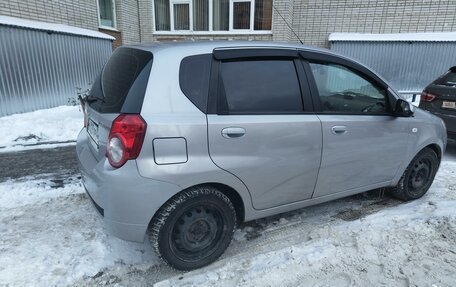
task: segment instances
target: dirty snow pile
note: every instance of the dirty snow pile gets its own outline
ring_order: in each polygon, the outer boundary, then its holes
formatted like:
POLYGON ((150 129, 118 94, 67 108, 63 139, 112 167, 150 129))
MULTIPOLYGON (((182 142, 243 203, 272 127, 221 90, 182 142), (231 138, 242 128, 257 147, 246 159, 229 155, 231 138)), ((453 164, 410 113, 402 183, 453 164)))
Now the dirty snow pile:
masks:
POLYGON ((48 286, 65 286, 72 285, 85 276, 95 276, 105 268, 116 265, 135 264, 143 263, 148 265, 154 265, 158 261, 148 244, 136 244, 120 240, 108 234, 104 228, 101 218, 96 212, 85 194, 79 179, 75 177, 69 177, 64 180, 56 179, 35 179, 27 178, 17 181, 8 181, 0 183, 0 286, 48 286))
POLYGON ((341 220, 331 219, 331 210, 357 209, 355 206, 339 206, 344 200, 306 209, 288 219, 282 217, 275 225, 268 226, 259 234, 260 238, 250 241, 246 240, 235 243, 233 247, 237 249, 240 242, 243 246, 243 252, 228 250, 229 256, 211 266, 159 282, 155 286, 159 287, 168 286, 456 286, 456 162, 447 161, 442 163, 439 173, 430 191, 422 199, 408 203, 399 202, 393 207, 384 206, 374 213, 362 217, 363 207, 359 219, 341 220))
POLYGON ((121 240, 109 234, 104 227, 102 218, 98 215, 84 191, 78 175, 61 175, 45 174, 0 182, 0 286, 150 286, 155 283, 156 287, 173 286, 439 286, 456 286, 456 145, 450 154, 446 154, 431 189, 422 199, 406 203, 387 197, 382 197, 378 190, 246 223, 236 230, 233 242, 222 257, 210 266, 186 273, 174 271, 162 264, 147 241, 143 243, 132 243, 121 240))
POLYGON ((0 148, 0 152, 19 150, 26 148, 31 148, 55 147, 55 144, 61 143, 67 143, 75 141, 79 132, 83 126, 83 115, 78 106, 60 106, 55 108, 40 110, 28 113, 11 115, 11 116, 0 117, 0 148))

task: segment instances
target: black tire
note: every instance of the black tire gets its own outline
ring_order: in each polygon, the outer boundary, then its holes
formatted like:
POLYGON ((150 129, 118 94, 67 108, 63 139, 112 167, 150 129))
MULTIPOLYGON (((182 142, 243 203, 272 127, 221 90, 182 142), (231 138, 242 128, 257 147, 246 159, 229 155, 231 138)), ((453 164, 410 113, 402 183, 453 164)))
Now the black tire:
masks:
POLYGON ((150 236, 151 243, 158 256, 167 264, 176 269, 186 271, 199 268, 207 265, 219 258, 230 244, 236 225, 236 213, 233 205, 227 196, 212 186, 200 186, 183 191, 172 198, 160 208, 152 221, 150 236))
POLYGON ((438 156, 431 148, 425 148, 415 156, 407 168, 399 181, 397 186, 391 188, 391 194, 397 198, 406 201, 417 199, 423 196, 429 189, 434 179, 440 163, 438 156))

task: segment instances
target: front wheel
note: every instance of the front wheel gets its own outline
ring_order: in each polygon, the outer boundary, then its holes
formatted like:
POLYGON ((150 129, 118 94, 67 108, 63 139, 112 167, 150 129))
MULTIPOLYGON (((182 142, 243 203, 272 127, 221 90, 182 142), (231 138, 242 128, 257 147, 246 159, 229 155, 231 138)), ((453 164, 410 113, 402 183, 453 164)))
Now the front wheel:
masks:
POLYGON ((216 260, 226 249, 231 241, 236 223, 236 215, 234 207, 228 197, 218 190, 209 186, 202 186, 183 191, 168 201, 157 213, 152 222, 150 239, 153 247, 165 263, 178 270, 191 270, 205 266, 216 260))
POLYGON ((439 166, 439 159, 436 153, 431 148, 424 148, 421 152, 416 155, 407 168, 399 181, 398 185, 392 188, 391 191, 392 195, 400 199, 408 201, 420 198, 428 191, 433 181, 439 166))

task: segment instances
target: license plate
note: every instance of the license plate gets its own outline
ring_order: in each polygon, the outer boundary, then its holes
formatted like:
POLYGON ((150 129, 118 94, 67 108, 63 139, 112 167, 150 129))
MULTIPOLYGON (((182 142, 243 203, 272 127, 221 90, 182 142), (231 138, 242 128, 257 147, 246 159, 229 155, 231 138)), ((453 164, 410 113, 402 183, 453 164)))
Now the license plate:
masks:
POLYGON ((87 127, 87 132, 89 136, 92 140, 93 144, 95 144, 95 146, 98 150, 99 141, 98 136, 98 126, 93 120, 89 119, 87 127))
POLYGON ((455 109, 456 109, 456 102, 450 101, 443 101, 442 104, 442 108, 455 109))

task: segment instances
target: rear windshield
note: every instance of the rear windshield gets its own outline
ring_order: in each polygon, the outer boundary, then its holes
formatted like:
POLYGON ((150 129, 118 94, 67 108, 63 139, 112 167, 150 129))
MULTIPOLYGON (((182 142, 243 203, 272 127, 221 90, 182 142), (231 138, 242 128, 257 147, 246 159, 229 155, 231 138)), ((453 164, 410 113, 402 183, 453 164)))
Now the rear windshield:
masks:
POLYGON ((456 84, 456 67, 452 67, 444 74, 438 78, 432 83, 438 85, 455 86, 456 84))
POLYGON ((452 86, 456 85, 456 71, 450 71, 443 79, 443 84, 446 85, 452 86))
POLYGON ((141 109, 152 63, 152 53, 146 51, 130 48, 117 48, 105 66, 100 76, 95 81, 89 95, 93 98, 97 98, 97 100, 91 102, 90 106, 96 110, 103 113, 139 113, 141 109))

